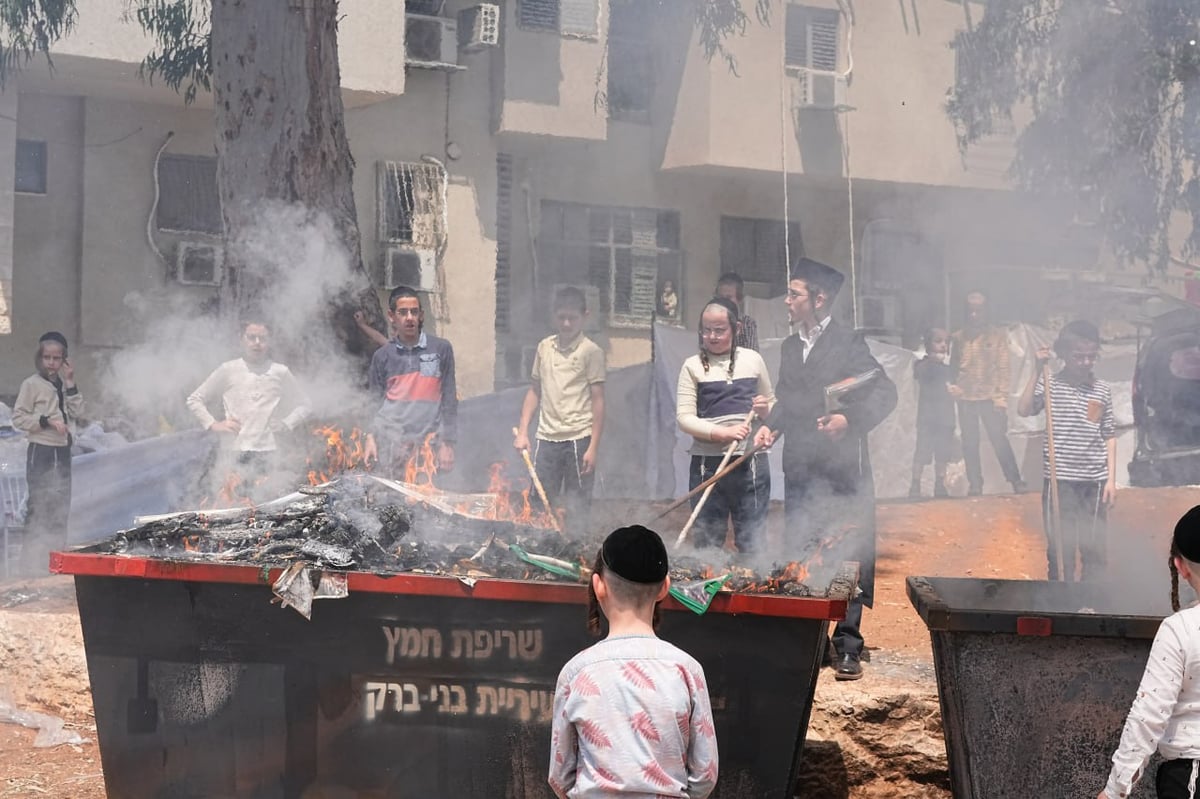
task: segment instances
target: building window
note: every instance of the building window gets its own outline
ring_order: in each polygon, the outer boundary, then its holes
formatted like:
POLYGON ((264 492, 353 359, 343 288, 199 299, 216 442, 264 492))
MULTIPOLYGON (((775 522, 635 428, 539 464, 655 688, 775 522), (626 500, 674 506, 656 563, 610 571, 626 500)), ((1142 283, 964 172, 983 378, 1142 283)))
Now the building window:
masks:
POLYGON ((382 161, 377 164, 377 207, 378 211, 377 232, 379 242, 411 245, 435 251, 443 243, 446 233, 446 173, 434 164, 382 161))
POLYGON ((722 217, 720 233, 721 272, 737 272, 747 284, 746 291, 747 295, 768 298, 782 295, 786 289, 788 253, 794 261, 804 252, 799 222, 788 222, 786 243, 783 221, 729 217, 722 217))
POLYGON ((598 37, 599 30, 599 7, 598 0, 518 0, 518 25, 523 29, 555 32, 563 35, 590 38, 598 37))
POLYGON ((47 190, 47 180, 46 143, 42 141, 24 140, 18 139, 16 145, 15 178, 15 191, 20 193, 45 194, 47 190))
POLYGON ((678 290, 682 277, 682 256, 680 250, 678 212, 652 209, 594 206, 543 200, 540 207, 539 265, 541 282, 555 285, 568 284, 595 288, 598 308, 608 326, 644 328, 650 325, 662 287, 667 280, 678 290))
POLYGON ((785 63, 788 68, 832 72, 838 70, 838 53, 840 13, 833 10, 790 4, 786 8, 785 31, 785 63))
POLYGON ((654 50, 652 38, 655 4, 650 0, 611 0, 609 7, 610 16, 609 25, 607 69, 607 103, 610 117, 619 120, 648 123, 655 87, 654 50))
POLYGON ((156 219, 159 230, 217 235, 223 231, 221 209, 216 174, 217 163, 215 157, 173 155, 161 157, 158 168, 159 198, 156 219))

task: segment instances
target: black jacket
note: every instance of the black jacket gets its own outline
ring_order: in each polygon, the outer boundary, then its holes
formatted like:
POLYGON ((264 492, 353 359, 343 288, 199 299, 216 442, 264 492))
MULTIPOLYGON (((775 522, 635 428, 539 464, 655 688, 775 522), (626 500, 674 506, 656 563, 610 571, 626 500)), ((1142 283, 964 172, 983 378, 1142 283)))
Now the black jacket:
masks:
POLYGON ((802 356, 803 344, 798 335, 792 334, 782 343, 779 379, 776 389, 777 403, 766 424, 773 432, 784 435, 783 468, 788 482, 818 477, 829 481, 846 493, 858 493, 866 487, 874 497, 867 441, 867 434, 889 415, 898 403, 896 387, 870 352, 863 336, 831 319, 828 326, 818 338, 806 362, 802 356), (879 369, 876 379, 844 398, 842 411, 850 425, 847 434, 834 442, 817 428, 817 420, 826 413, 825 386, 867 372, 879 369))

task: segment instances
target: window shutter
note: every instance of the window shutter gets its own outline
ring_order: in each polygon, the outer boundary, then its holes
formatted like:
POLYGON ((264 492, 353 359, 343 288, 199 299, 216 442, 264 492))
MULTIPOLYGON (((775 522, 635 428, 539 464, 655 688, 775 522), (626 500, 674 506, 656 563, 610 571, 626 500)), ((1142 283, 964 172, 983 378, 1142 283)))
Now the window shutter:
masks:
POLYGON ((558 18, 560 32, 565 35, 591 38, 599 35, 599 11, 598 0, 559 0, 556 4, 558 8, 558 18))
POLYGON ((810 67, 815 70, 828 71, 836 71, 838 67, 838 18, 836 13, 831 16, 824 15, 814 16, 809 25, 810 59, 810 67))
POLYGON ((496 292, 494 329, 499 333, 507 333, 510 329, 510 314, 511 270, 510 263, 512 220, 512 185, 513 169, 511 156, 501 152, 497 157, 497 181, 496 234, 497 239, 495 281, 496 292))
POLYGON ((559 23, 559 0, 520 0, 518 7, 518 23, 520 27, 527 29, 557 31, 559 23))
POLYGON ((798 5, 788 5, 785 20, 785 65, 789 67, 825 71, 836 71, 838 67, 838 54, 840 15, 837 11, 814 8, 798 5))

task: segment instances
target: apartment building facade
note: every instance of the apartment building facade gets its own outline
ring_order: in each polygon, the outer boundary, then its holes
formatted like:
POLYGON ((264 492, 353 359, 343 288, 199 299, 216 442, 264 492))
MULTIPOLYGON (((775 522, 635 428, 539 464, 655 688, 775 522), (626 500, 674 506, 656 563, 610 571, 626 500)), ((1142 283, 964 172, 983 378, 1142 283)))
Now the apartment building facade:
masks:
MULTIPOLYGON (((961 156, 944 104, 955 77, 954 36, 984 12, 982 4, 924 0, 864 4, 824 0, 772 4, 769 25, 754 20, 723 43, 734 63, 705 55, 688 0, 507 0, 501 3, 345 0, 339 36, 343 91, 364 260, 382 290, 402 281, 429 291, 429 325, 456 343, 460 391, 468 396, 525 381, 533 344, 547 332, 550 297, 560 285, 581 285, 593 306, 590 327, 616 367, 648 359, 650 320, 657 315, 690 326, 721 271, 739 271, 756 298, 782 294, 788 260, 802 253, 836 265, 852 276, 837 311, 864 328, 909 341, 927 324, 945 324, 966 285, 990 286, 1005 306, 1022 307, 1044 268, 1091 269, 1096 257, 1093 235, 1013 192, 1005 177, 1013 137, 1000 135, 961 156), (678 299, 673 316, 661 299, 668 288, 678 299)), ((163 291, 199 305, 214 298, 223 277, 210 96, 186 106, 175 93, 136 75, 150 43, 114 0, 85 4, 76 33, 56 48, 53 72, 34 64, 0 94, 0 159, 13 173, 0 173, 0 275, 6 306, 0 314, 0 369, 11 392, 28 370, 32 343, 43 329, 63 328, 85 375, 98 373, 105 355, 138 340, 138 299, 163 291)))

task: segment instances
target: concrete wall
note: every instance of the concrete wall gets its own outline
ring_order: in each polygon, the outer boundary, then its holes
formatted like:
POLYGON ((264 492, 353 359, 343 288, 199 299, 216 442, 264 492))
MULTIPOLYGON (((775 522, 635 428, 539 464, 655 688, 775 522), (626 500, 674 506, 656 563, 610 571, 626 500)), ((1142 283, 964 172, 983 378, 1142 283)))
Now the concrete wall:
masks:
MULTIPOLYGON (((343 0, 339 5, 339 57, 342 85, 346 90, 369 94, 396 95, 404 92, 404 3, 391 0, 343 0)), ((78 19, 73 31, 53 48, 55 53, 124 64, 131 73, 154 48, 154 42, 129 15, 129 4, 124 0, 88 0, 77 3, 78 19)))
MULTIPOLYGON (((738 61, 735 75, 720 58, 707 62, 694 35, 688 50, 674 116, 663 120, 669 129, 663 168, 717 166, 780 172, 785 163, 789 172, 834 178, 845 174, 845 144, 849 144, 850 172, 857 177, 880 181, 977 188, 1009 188, 994 159, 961 159, 957 147, 954 128, 945 111, 946 92, 955 84, 954 53, 949 46, 955 34, 967 26, 963 5, 936 0, 906 0, 902 2, 854 3, 855 18, 849 50, 854 55, 845 111, 797 110, 799 77, 783 68, 784 7, 772 6, 771 26, 750 22, 744 36, 727 39, 727 49, 738 61)), ((847 55, 847 22, 842 18, 840 50, 842 72, 852 66, 847 55)), ((807 0, 803 5, 837 10, 836 0, 807 0)), ((983 14, 982 5, 969 4, 975 20, 983 14)))
MULTIPOLYGON (((71 358, 77 364, 81 381, 91 370, 86 347, 80 346, 81 288, 79 266, 81 246, 83 165, 83 106, 78 98, 31 95, 19 96, 16 137, 46 142, 47 191, 44 195, 16 194, 13 209, 12 335, 0 336, 0 393, 15 395, 21 380, 33 373, 33 355, 39 335, 51 329, 62 331, 71 343, 71 358)), ((6 187, 12 187, 12 172, 8 172, 6 187)))

